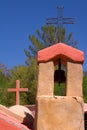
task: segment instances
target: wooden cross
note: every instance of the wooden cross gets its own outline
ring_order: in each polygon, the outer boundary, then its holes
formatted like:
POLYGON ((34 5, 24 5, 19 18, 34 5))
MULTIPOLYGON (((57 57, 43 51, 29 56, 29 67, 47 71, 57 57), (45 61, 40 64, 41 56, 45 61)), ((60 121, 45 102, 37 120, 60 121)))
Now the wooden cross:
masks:
POLYGON ((20 80, 16 80, 16 88, 8 88, 8 92, 16 92, 16 105, 19 105, 20 103, 19 98, 20 100, 20 92, 27 92, 28 90, 28 88, 20 88, 20 80))

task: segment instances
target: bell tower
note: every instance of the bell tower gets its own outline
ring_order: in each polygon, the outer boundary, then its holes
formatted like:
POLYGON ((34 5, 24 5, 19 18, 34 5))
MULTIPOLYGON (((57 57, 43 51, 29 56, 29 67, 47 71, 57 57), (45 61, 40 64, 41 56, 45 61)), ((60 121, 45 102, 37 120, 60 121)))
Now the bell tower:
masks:
POLYGON ((83 97, 82 90, 82 74, 83 70, 82 69, 82 65, 84 61, 84 54, 83 52, 79 50, 62 43, 59 43, 54 45, 40 51, 39 50, 37 58, 38 60, 38 83, 37 87, 36 106, 35 125, 35 130, 80 130, 84 130, 84 119, 83 104, 83 100, 82 95, 83 97), (54 96, 54 80, 58 80, 58 82, 61 82, 60 73, 61 72, 62 72, 61 68, 61 64, 64 64, 66 67, 66 76, 64 80, 66 81, 66 96, 54 96), (57 70, 56 79, 55 78, 55 73, 54 68, 58 63, 59 65, 59 70, 57 70))

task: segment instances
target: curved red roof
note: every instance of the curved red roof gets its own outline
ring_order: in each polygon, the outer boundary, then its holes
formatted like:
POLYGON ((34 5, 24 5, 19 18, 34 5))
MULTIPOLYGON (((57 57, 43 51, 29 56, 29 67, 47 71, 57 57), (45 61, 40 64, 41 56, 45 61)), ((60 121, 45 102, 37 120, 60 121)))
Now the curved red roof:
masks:
POLYGON ((65 61, 69 60, 73 62, 79 63, 83 63, 84 61, 84 52, 81 51, 77 49, 62 43, 58 43, 54 45, 39 51, 37 55, 37 59, 39 63, 42 62, 55 61, 59 59, 57 58, 60 58, 65 61))

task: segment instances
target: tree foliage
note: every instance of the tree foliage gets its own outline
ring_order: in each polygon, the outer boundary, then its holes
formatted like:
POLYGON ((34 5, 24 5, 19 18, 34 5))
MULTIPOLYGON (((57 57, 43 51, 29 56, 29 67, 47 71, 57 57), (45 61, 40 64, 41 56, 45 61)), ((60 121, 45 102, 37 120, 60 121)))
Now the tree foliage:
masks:
POLYGON ((0 104, 6 105, 8 101, 7 98, 7 92, 8 84, 8 80, 2 70, 0 68, 0 104))
POLYGON ((7 92, 8 84, 10 76, 10 72, 8 68, 6 67, 7 66, 1 63, 0 64, 0 104, 7 105, 8 100, 7 97, 7 92))
POLYGON ((35 60, 35 58, 34 60, 33 58, 31 63, 28 67, 27 76, 27 82, 28 80, 27 84, 29 85, 29 90, 28 101, 30 104, 34 104, 35 102, 36 95, 37 81, 37 64, 35 60))
POLYGON ((83 94, 84 102, 86 102, 87 104, 87 71, 86 69, 83 73, 83 86, 82 84, 83 88, 83 94))

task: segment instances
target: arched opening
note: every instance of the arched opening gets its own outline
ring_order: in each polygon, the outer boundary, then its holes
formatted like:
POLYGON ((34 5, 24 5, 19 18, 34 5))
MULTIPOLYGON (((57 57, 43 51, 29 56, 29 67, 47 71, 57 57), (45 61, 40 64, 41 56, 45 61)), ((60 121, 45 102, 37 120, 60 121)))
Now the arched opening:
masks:
POLYGON ((54 74, 54 95, 57 96, 66 96, 66 69, 64 65, 62 64, 62 60, 60 59, 58 59, 58 63, 55 67, 54 74))

